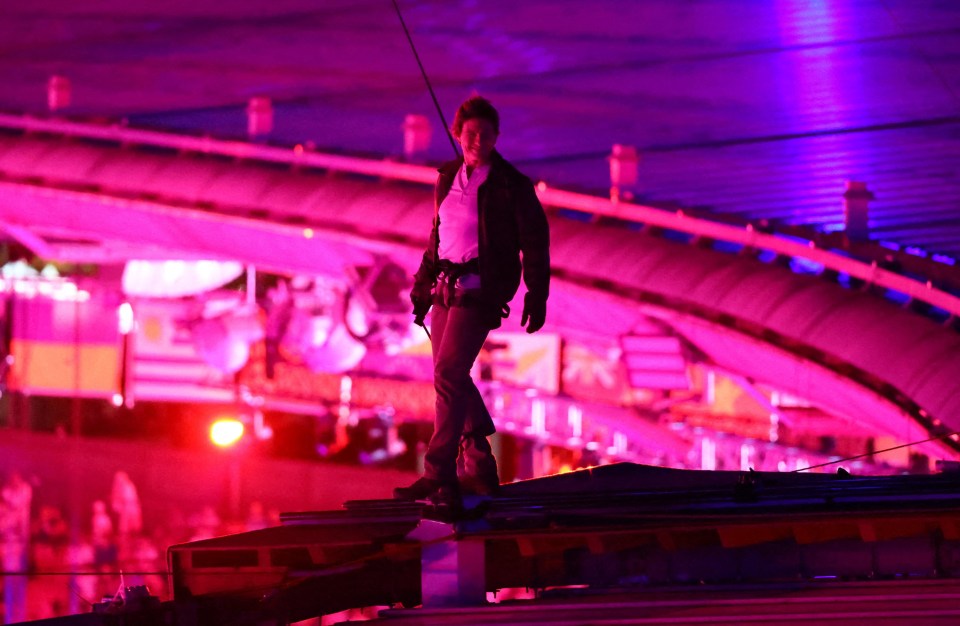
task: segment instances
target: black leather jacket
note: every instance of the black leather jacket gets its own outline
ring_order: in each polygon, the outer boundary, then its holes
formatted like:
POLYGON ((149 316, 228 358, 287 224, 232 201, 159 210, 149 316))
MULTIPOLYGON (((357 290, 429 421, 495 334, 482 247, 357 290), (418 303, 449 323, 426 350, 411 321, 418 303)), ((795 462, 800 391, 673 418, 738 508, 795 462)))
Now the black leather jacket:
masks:
MULTIPOLYGON (((481 284, 480 305, 489 315, 490 328, 497 328, 509 312, 508 305, 516 293, 522 278, 531 297, 545 303, 549 293, 550 270, 548 222, 531 181, 494 151, 491 156, 491 167, 487 178, 478 191, 479 264, 481 284)), ((419 268, 414 278, 417 287, 434 286, 437 281, 439 206, 450 190, 456 175, 463 163, 462 157, 441 165, 435 189, 435 215, 428 245, 419 268)))

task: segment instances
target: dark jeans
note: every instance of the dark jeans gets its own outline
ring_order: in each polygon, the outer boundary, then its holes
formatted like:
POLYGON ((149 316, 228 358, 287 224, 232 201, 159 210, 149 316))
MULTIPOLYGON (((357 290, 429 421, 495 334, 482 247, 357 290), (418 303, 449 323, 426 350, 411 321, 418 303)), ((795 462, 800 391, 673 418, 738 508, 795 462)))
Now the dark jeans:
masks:
POLYGON ((434 430, 425 457, 425 477, 443 482, 454 482, 458 474, 458 455, 460 475, 495 480, 497 472, 496 465, 487 437, 495 432, 495 427, 481 395, 470 375, 470 371, 485 341, 489 331, 478 308, 471 304, 447 307, 441 302, 435 302, 432 315, 432 347, 434 363, 434 383, 437 397, 434 430))

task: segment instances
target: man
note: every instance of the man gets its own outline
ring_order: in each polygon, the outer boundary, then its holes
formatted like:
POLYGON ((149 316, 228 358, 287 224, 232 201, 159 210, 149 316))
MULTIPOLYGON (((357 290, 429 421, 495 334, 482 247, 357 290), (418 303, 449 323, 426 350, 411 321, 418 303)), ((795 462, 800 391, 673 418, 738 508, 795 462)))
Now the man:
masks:
POLYGON ((29 568, 29 546, 31 535, 31 518, 32 486, 24 479, 18 471, 14 471, 0 490, 0 558, 0 565, 7 574, 3 579, 3 593, 5 612, 5 624, 27 620, 27 572, 29 568))
POLYGON ((527 290, 521 322, 529 334, 538 331, 545 322, 550 273, 548 223, 531 181, 494 150, 499 134, 499 114, 489 101, 476 95, 459 106, 451 130, 463 149, 463 156, 441 166, 435 190, 435 215, 429 241, 410 294, 418 324, 433 305, 431 337, 437 398, 434 431, 426 453, 424 476, 408 487, 394 489, 396 499, 428 499, 450 503, 458 502, 461 492, 493 495, 499 486, 497 465, 487 438, 495 432, 494 424, 469 373, 491 329, 499 327, 523 278, 527 290))

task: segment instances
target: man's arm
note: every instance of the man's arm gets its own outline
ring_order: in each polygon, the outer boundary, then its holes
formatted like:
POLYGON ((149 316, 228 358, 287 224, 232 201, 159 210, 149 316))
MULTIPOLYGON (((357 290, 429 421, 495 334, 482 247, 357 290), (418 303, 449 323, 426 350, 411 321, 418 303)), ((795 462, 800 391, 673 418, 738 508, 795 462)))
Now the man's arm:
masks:
POLYGON ((416 323, 422 326, 425 317, 432 305, 432 294, 436 281, 436 262, 435 255, 437 240, 437 223, 435 219, 426 251, 425 251, 419 268, 414 277, 414 283, 410 293, 410 298, 413 305, 413 311, 416 323))
POLYGON ((440 177, 438 177, 438 181, 435 187, 435 212, 428 243, 422 258, 420 266, 414 277, 414 283, 410 295, 416 324, 423 326, 425 317, 432 305, 432 294, 436 281, 438 260, 436 256, 438 244, 440 177))
POLYGON ((544 325, 546 313, 546 303, 549 293, 550 269, 549 244, 549 226, 542 206, 529 179, 525 179, 520 186, 517 207, 517 213, 519 240, 522 256, 523 280, 527 289, 521 323, 531 333, 536 332, 544 325))

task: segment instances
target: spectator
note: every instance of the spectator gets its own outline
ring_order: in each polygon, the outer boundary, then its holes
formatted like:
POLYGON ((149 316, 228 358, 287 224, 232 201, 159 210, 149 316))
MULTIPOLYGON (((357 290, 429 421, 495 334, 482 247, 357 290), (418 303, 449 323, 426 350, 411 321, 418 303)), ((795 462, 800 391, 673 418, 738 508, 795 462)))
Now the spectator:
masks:
POLYGON ((123 538, 139 534, 142 529, 142 517, 140 501, 136 487, 126 472, 122 471, 115 472, 111 493, 111 507, 117 518, 117 534, 123 538))
POLYGON ((128 554, 124 555, 123 564, 123 571, 128 573, 125 579, 126 584, 131 586, 144 585, 154 592, 159 592, 162 585, 163 576, 157 574, 162 568, 160 561, 160 552, 150 537, 142 536, 133 540, 128 554))
POLYGON ((260 501, 253 501, 250 505, 246 521, 245 528, 249 531, 262 529, 268 527, 269 523, 268 523, 263 505, 260 501))
POLYGON ((197 541, 212 538, 218 535, 220 531, 221 522, 220 518, 213 506, 206 505, 197 516, 191 516, 190 525, 194 532, 188 541, 197 541))
POLYGON ((28 614, 31 619, 53 617, 62 614, 68 603, 68 593, 64 578, 59 576, 45 576, 44 573, 70 571, 67 556, 67 547, 69 536, 68 526, 59 508, 51 505, 41 505, 39 519, 34 521, 33 545, 31 552, 31 560, 34 570, 41 574, 29 581, 31 604, 28 614))
POLYGON ((0 495, 13 516, 12 521, 17 526, 16 531, 20 536, 28 539, 30 535, 31 519, 32 486, 24 480, 19 472, 14 471, 4 486, 0 495))
POLYGON ((8 575, 3 579, 5 622, 10 623, 27 620, 27 581, 30 529, 30 514, 32 498, 32 488, 16 470, 11 475, 0 493, 0 549, 2 549, 2 568, 8 575))
POLYGON ((92 506, 91 532, 96 565, 101 569, 111 566, 117 561, 117 549, 114 539, 113 523, 107 511, 105 501, 96 499, 92 506))
POLYGON ((39 518, 35 535, 37 542, 46 544, 56 550, 66 547, 68 540, 69 529, 62 512, 58 507, 50 505, 43 505, 40 509, 39 518))
POLYGON ((67 555, 67 561, 71 573, 69 587, 68 606, 67 610, 68 614, 74 614, 90 611, 92 604, 99 600, 97 593, 97 578, 94 567, 96 559, 93 544, 88 541, 82 539, 68 546, 67 555))

